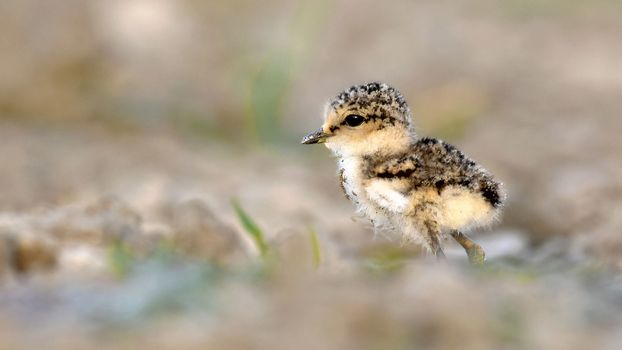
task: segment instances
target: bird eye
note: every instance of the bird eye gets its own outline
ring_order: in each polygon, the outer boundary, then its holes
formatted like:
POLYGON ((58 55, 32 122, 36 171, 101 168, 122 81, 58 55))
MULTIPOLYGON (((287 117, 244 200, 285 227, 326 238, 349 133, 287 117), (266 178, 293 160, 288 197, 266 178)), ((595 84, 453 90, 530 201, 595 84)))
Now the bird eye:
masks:
POLYGON ((352 115, 348 115, 345 119, 345 124, 351 127, 355 127, 361 125, 365 120, 365 118, 359 115, 351 114, 352 115))

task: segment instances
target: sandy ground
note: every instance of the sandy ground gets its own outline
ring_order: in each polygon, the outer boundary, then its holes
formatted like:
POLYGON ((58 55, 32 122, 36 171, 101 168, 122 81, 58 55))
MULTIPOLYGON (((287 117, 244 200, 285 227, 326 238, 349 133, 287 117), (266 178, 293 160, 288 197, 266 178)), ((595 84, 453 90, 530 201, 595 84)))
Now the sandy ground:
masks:
POLYGON ((352 208, 339 191, 332 162, 324 151, 301 157, 297 150, 284 153, 272 148, 257 150, 224 148, 219 144, 190 143, 170 135, 114 135, 88 128, 77 130, 24 127, 9 123, 3 125, 2 202, 3 212, 0 221, 3 247, 0 309, 4 346, 14 348, 133 348, 137 346, 200 348, 283 348, 370 349, 392 347, 463 348, 616 348, 619 344, 622 286, 616 263, 607 250, 596 250, 579 235, 552 236, 545 239, 510 221, 476 236, 489 254, 488 266, 481 270, 468 267, 464 254, 455 246, 448 246, 449 263, 440 265, 411 248, 374 235, 362 219, 352 218, 352 208), (231 203, 234 197, 264 231, 271 253, 261 259, 256 246, 235 215, 231 203), (314 257, 309 226, 318 234, 320 257, 314 257))

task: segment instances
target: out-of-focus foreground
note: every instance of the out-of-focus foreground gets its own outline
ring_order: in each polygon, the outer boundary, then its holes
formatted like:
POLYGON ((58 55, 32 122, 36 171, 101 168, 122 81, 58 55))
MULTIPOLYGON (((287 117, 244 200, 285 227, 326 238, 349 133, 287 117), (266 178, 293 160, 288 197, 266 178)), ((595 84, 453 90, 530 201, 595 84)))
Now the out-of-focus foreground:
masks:
POLYGON ((217 1, 119 0, 99 2, 72 0, 0 1, 0 301, 0 347, 66 349, 115 348, 313 349, 458 348, 618 349, 622 344, 622 71, 622 5, 617 1, 393 1, 390 5, 372 1, 217 1), (505 182, 510 197, 502 222, 487 232, 474 234, 489 254, 488 266, 480 271, 467 266, 463 251, 448 241, 449 264, 437 265, 414 249, 373 234, 365 221, 353 217, 353 207, 340 193, 333 160, 324 148, 298 145, 301 136, 319 126, 324 101, 352 83, 383 80, 401 90, 410 102, 420 134, 438 136, 460 147, 505 182))

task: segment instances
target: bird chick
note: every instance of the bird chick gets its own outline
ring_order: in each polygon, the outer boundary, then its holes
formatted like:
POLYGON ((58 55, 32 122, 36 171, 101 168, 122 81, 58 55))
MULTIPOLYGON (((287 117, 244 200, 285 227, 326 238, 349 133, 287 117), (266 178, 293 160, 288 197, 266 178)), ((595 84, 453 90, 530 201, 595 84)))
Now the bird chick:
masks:
POLYGON ((322 128, 304 137, 302 144, 315 144, 324 143, 338 158, 341 186, 347 198, 356 204, 359 213, 370 219, 376 230, 387 229, 401 233, 403 241, 418 243, 439 258, 443 258, 442 242, 446 234, 450 235, 466 250, 470 263, 483 264, 485 257, 483 249, 465 235, 462 231, 490 224, 498 215, 506 196, 501 185, 484 169, 453 146, 435 138, 419 138, 415 132, 410 109, 403 96, 398 91, 384 83, 375 82, 353 86, 339 94, 327 104, 322 128))

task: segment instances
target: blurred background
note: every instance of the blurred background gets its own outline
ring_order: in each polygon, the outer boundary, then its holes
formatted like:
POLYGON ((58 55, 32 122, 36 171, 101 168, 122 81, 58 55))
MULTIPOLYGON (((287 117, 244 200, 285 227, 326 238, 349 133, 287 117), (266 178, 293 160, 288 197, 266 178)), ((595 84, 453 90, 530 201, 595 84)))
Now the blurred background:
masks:
POLYGON ((6 348, 30 348, 45 344, 54 348, 133 348, 137 346, 236 349, 287 349, 474 348, 619 348, 621 343, 622 265, 622 3, 614 0, 578 1, 549 0, 419 1, 268 1, 114 0, 95 2, 73 0, 0 0, 0 333, 6 348), (438 137, 458 146, 500 178, 510 192, 503 219, 488 230, 472 233, 488 252, 489 266, 481 271, 468 268, 463 251, 448 241, 449 265, 437 267, 416 249, 374 234, 340 192, 333 158, 325 148, 299 145, 301 137, 320 126, 326 100, 352 84, 381 80, 399 89, 410 103, 419 134, 438 137))

